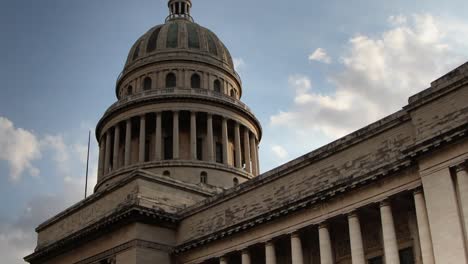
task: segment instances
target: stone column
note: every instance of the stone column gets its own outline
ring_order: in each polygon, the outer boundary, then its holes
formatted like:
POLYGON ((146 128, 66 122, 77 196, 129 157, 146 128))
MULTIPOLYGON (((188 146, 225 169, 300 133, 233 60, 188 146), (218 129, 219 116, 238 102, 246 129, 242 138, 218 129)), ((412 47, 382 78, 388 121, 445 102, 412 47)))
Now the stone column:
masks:
POLYGON ((173 114, 173 159, 179 159, 179 113, 178 111, 174 111, 173 114))
POLYGON ((235 129, 234 127, 235 135, 235 166, 238 168, 242 168, 242 159, 241 146, 240 131, 240 127, 238 122, 235 122, 235 129))
POLYGON ((455 187, 453 174, 450 168, 446 167, 438 170, 427 169, 420 172, 423 185, 424 194, 429 222, 435 261, 435 263, 457 263, 468 263, 468 257, 466 253, 465 239, 464 235, 460 205, 457 200, 457 192, 455 187))
POLYGON ((155 141, 155 157, 156 161, 158 161, 162 160, 162 114, 161 112, 157 112, 156 115, 156 122, 155 141))
POLYGON ((414 196, 415 207, 417 219, 418 232, 419 236, 421 251, 422 259, 424 264, 435 264, 433 249, 432 245, 432 241, 429 224, 426 206, 424 195, 421 189, 417 189, 413 194, 414 196))
POLYGON ((274 243, 271 241, 270 241, 265 244, 265 250, 266 264, 276 264, 276 256, 274 243))
POLYGON ((132 129, 132 123, 131 119, 128 119, 126 122, 126 130, 125 149, 125 157, 124 164, 125 166, 129 166, 131 161, 131 147, 132 129))
POLYGON ((243 249, 245 250, 242 250, 241 255, 241 263, 244 264, 251 264, 251 259, 249 251, 247 249, 243 249))
POLYGON ((141 163, 145 162, 145 153, 146 135, 146 116, 144 115, 143 114, 140 118, 140 127, 139 146, 139 162, 141 163))
POLYGON ((247 172, 252 173, 251 155, 250 154, 251 150, 250 149, 250 135, 249 131, 247 127, 244 127, 244 157, 246 165, 246 168, 245 168, 247 172))
POLYGON ((381 220, 383 237, 384 248, 385 262, 387 264, 400 264, 399 258, 399 254, 397 241, 392 212, 391 206, 389 201, 383 201, 380 205, 381 220))
POLYGON ((120 127, 118 123, 115 127, 114 137, 114 141, 113 160, 113 165, 114 169, 118 169, 119 154, 120 138, 120 127))
POLYGON ((213 127, 213 119, 212 114, 208 113, 207 116, 207 141, 208 157, 208 161, 211 162, 215 162, 214 153, 214 146, 213 127))
POLYGON ((228 163, 228 134, 227 119, 224 117, 223 116, 222 123, 222 138, 223 156, 223 164, 227 165, 228 163))
POLYGON ((256 161, 256 165, 258 173, 259 175, 260 173, 260 168, 259 155, 258 150, 259 152, 259 143, 257 139, 255 139, 255 145, 256 161))
POLYGON ((259 174, 257 164, 257 157, 255 140, 255 136, 253 133, 250 138, 250 145, 252 169, 252 173, 255 177, 256 176, 259 174))
POLYGON ((320 224, 318 229, 319 233, 319 240, 320 256, 321 264, 333 264, 333 255, 331 241, 328 226, 329 225, 325 223, 321 223, 323 224, 320 224))
POLYGON ((105 146, 105 141, 103 137, 102 136, 99 142, 99 156, 98 173, 98 179, 101 179, 103 175, 104 171, 105 146))
POLYGON ((457 167, 456 172, 457 182, 458 186, 458 190, 460 205, 462 222, 464 226, 464 227, 466 246, 468 246, 468 173, 467 169, 468 165, 464 164, 457 167))
POLYGON ((107 131, 106 134, 106 141, 105 156, 104 171, 104 175, 105 175, 110 172, 111 151, 111 143, 112 145, 111 138, 112 140, 110 131, 107 131))
POLYGON ((350 236, 350 243, 352 259, 352 264, 366 264, 365 255, 362 236, 359 217, 357 213, 353 212, 348 215, 349 234, 350 236))
POLYGON ((190 133, 190 143, 191 159, 193 160, 197 160, 197 125, 196 112, 191 112, 190 133))
POLYGON ((291 248, 292 264, 304 264, 302 246, 301 239, 298 233, 295 233, 291 234, 291 248))

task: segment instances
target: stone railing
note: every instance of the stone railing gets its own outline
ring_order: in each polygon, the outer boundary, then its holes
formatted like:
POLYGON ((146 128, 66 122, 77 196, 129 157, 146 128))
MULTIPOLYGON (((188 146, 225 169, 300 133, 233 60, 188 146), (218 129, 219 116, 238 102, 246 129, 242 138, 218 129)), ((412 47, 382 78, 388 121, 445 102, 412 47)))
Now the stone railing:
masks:
POLYGON ((235 105, 251 113, 252 112, 250 108, 239 100, 235 98, 229 96, 221 92, 218 92, 206 89, 198 89, 176 88, 166 88, 164 89, 156 89, 145 91, 140 92, 135 94, 121 99, 115 103, 109 108, 107 112, 111 111, 116 108, 129 102, 144 98, 147 98, 168 95, 184 95, 199 96, 211 98, 215 98, 235 105))

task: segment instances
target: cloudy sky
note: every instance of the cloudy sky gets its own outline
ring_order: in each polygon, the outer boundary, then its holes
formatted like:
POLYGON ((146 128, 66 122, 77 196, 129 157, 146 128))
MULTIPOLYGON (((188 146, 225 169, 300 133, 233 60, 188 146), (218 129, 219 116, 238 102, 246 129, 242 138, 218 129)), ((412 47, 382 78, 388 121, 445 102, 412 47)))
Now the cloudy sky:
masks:
MULTIPOLYGON (((211 29, 222 39, 235 58, 237 68, 243 80, 244 100, 262 122, 265 134, 261 144, 261 168, 265 171, 315 149, 405 106, 409 96, 430 86, 430 82, 468 59, 468 0, 392 0, 331 0, 327 1, 307 0, 282 1, 260 0, 194 0, 193 15, 198 23, 211 29)), ((0 255, 4 263, 23 263, 21 258, 32 251, 35 245, 34 227, 49 217, 83 198, 87 136, 88 130, 93 128, 107 107, 115 101, 114 86, 130 47, 138 37, 154 25, 162 22, 167 14, 166 0, 93 0, 74 1, 52 0, 0 0, 1 57, 0 64, 0 199, 0 255)), ((96 142, 93 137, 91 153, 91 189, 95 182, 97 154, 96 142)))

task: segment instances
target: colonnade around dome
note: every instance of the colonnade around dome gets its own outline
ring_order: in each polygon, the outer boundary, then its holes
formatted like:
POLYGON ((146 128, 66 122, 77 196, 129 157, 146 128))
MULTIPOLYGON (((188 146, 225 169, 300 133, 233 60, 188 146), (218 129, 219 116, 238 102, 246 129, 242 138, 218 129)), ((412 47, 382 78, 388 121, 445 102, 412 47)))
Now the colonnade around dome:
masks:
POLYGON ((142 165, 152 163, 162 168, 159 174, 177 178, 177 169, 168 169, 170 163, 163 161, 172 161, 187 162, 186 166, 196 166, 196 163, 203 164, 209 163, 216 164, 218 169, 226 167, 235 172, 227 179, 221 181, 215 177, 227 177, 214 173, 208 174, 210 166, 205 170, 199 173, 196 169, 189 182, 217 185, 223 187, 230 187, 243 182, 259 174, 258 147, 258 141, 257 134, 251 130, 251 126, 242 121, 230 119, 215 113, 178 110, 173 112, 172 110, 146 113, 126 118, 111 125, 107 125, 100 141, 98 182, 106 178, 107 174, 138 164, 142 165))

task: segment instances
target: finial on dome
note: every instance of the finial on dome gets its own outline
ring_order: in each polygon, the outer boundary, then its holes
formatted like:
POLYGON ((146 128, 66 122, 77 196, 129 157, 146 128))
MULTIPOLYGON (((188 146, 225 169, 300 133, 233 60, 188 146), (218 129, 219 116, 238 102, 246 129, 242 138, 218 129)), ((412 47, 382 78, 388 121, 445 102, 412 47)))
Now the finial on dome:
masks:
POLYGON ((169 10, 169 15, 166 19, 166 21, 176 19, 184 19, 188 20, 193 21, 193 19, 190 15, 190 11, 192 6, 191 0, 169 0, 168 4, 169 10))

